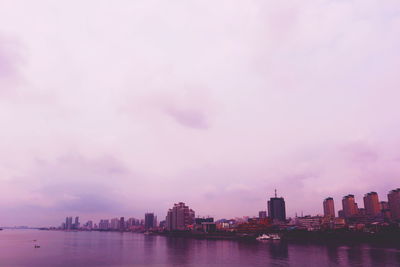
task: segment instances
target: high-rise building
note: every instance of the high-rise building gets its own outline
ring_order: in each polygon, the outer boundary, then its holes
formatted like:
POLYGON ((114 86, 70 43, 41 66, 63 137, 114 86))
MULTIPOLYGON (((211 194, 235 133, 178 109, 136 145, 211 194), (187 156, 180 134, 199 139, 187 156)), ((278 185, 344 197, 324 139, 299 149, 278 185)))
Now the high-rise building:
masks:
POLYGON ((332 197, 328 197, 323 201, 323 205, 324 215, 325 217, 329 217, 333 218, 335 217, 334 202, 333 198, 332 197))
POLYGON ((77 215, 75 218, 75 223, 74 221, 73 228, 75 229, 79 229, 80 225, 79 221, 79 217, 77 215))
POLYGON ((112 220, 111 218, 110 228, 113 230, 118 230, 120 225, 120 220, 117 218, 113 218, 112 220))
POLYGON ((65 230, 69 230, 73 229, 72 217, 66 217, 65 228, 65 230))
POLYGON ((171 231, 176 230, 185 230, 189 227, 188 226, 193 224, 194 222, 195 216, 195 212, 187 206, 182 202, 177 203, 179 204, 174 204, 174 207, 168 211, 166 219, 166 226, 167 230, 171 231))
POLYGON ((100 220, 98 227, 100 230, 107 230, 111 227, 110 226, 109 220, 100 220))
POLYGON ((119 227, 117 228, 121 231, 124 231, 125 229, 125 222, 124 217, 120 217, 119 223, 119 227))
POLYGON ((265 211, 259 211, 259 217, 260 219, 264 219, 267 218, 267 212, 265 211))
POLYGON ((154 227, 154 222, 155 218, 154 213, 145 213, 145 224, 144 222, 145 229, 150 229, 154 227))
POLYGON ((379 195, 375 192, 372 192, 365 194, 363 199, 364 201, 364 206, 366 215, 370 217, 375 217, 379 215, 381 210, 379 201, 378 196, 379 195))
POLYGON ((388 203, 391 215, 391 219, 394 220, 400 220, 400 188, 396 188, 398 189, 391 190, 388 195, 388 203))
POLYGON ((356 216, 358 213, 358 206, 356 202, 355 204, 355 200, 354 195, 350 194, 348 195, 343 197, 342 201, 343 209, 343 213, 345 218, 350 218, 356 216))
POLYGON ((268 208, 268 217, 274 221, 279 221, 284 222, 286 219, 286 213, 285 206, 285 202, 283 197, 277 197, 276 190, 275 191, 275 197, 270 198, 270 199, 267 204, 268 208))

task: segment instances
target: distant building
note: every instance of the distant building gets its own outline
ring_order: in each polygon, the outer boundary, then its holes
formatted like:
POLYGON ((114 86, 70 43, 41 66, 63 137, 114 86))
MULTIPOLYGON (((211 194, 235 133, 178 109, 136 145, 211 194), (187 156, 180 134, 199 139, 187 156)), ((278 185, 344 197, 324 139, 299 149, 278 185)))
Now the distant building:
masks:
POLYGON ((124 231, 125 229, 125 222, 124 217, 120 217, 119 223, 119 227, 117 228, 121 231, 124 231))
POLYGON ((388 202, 386 201, 381 201, 380 203, 380 207, 381 213, 385 221, 390 221, 391 219, 391 215, 388 202))
POLYGON ((285 206, 285 202, 283 197, 277 197, 276 190, 275 191, 275 197, 271 198, 270 199, 267 204, 268 208, 268 215, 271 220, 275 221, 279 221, 284 222, 286 219, 286 213, 285 206))
POLYGON ((108 230, 110 229, 110 225, 109 220, 100 220, 98 227, 101 230, 108 230))
POLYGON ((388 203, 391 215, 391 219, 394 220, 400 220, 400 188, 396 188, 398 189, 391 190, 388 195, 388 203))
POLYGON ((144 225, 145 229, 150 229, 154 227, 154 222, 155 218, 154 213, 146 213, 145 216, 145 220, 144 225))
POLYGON ((302 217, 297 217, 296 220, 296 225, 297 225, 306 229, 309 231, 320 230, 323 217, 319 216, 306 216, 302 217))
POLYGON ((93 228, 93 221, 90 220, 86 223, 85 228, 88 230, 92 230, 93 228))
POLYGON ((378 195, 376 192, 371 192, 366 194, 365 194, 363 199, 364 201, 365 214, 370 217, 375 217, 379 215, 381 211, 378 195))
POLYGON ((197 217, 199 218, 195 218, 195 224, 200 225, 203 223, 207 222, 208 223, 212 223, 214 222, 214 218, 210 217, 205 218, 203 217, 204 218, 197 217))
POLYGON ((265 211, 259 211, 259 216, 257 216, 261 219, 263 219, 267 218, 267 212, 265 211))
POLYGON ((345 218, 344 211, 343 210, 339 210, 338 213, 338 217, 341 218, 345 218))
POLYGON ((334 201, 332 197, 328 197, 323 201, 323 205, 324 215, 326 217, 330 217, 335 218, 334 201))
POLYGON ((162 228, 166 228, 166 221, 164 220, 162 221, 160 221, 160 227, 162 228))
POLYGON ((118 218, 113 218, 112 220, 111 218, 110 229, 114 230, 118 230, 119 229, 120 221, 118 218))
POLYGON ((343 197, 342 202, 343 208, 343 212, 344 218, 350 218, 356 216, 358 213, 358 206, 356 202, 355 204, 355 200, 354 195, 350 194, 348 195, 343 197))
POLYGON ((79 221, 79 217, 77 215, 75 218, 75 222, 73 226, 74 229, 79 229, 80 225, 79 221))
POLYGON ((195 212, 187 206, 182 202, 177 203, 179 204, 174 204, 173 208, 168 210, 168 211, 166 219, 166 229, 170 231, 174 231, 178 230, 180 231, 189 229, 188 228, 188 226, 193 224, 195 219, 195 212))
POLYGON ((65 230, 69 230, 73 229, 72 217, 66 217, 65 228, 65 230))

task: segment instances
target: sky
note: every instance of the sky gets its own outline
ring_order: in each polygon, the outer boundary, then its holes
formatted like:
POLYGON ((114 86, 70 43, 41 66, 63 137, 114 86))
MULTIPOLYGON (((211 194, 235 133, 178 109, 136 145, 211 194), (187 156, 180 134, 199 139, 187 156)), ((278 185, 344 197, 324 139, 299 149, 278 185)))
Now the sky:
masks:
POLYGON ((155 212, 160 221, 173 204, 182 201, 194 209, 197 215, 227 218, 258 215, 258 211, 266 209, 266 202, 276 189, 286 202, 287 215, 303 214, 321 214, 323 198, 334 197, 336 211, 340 209, 342 196, 353 193, 359 206, 363 206, 362 196, 369 191, 377 191, 381 200, 387 200, 388 191, 400 186, 400 2, 396 0, 282 0, 278 1, 254 0, 167 0, 93 0, 45 1, 0 0, 0 225, 58 226, 68 216, 80 216, 82 222, 122 216, 143 218, 145 212, 155 212))

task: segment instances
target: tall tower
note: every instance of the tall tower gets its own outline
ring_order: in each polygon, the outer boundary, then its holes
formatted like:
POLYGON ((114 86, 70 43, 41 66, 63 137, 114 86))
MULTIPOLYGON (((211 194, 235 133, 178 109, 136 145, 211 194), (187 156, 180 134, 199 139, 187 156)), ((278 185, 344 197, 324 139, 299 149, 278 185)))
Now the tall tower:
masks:
POLYGON ((343 197, 342 201, 343 209, 343 213, 345 218, 349 218, 354 216, 358 214, 358 208, 357 203, 355 203, 354 195, 350 194, 348 195, 343 197))
POLYGON ((270 199, 267 203, 268 213, 268 217, 273 220, 275 221, 279 221, 284 222, 286 219, 286 213, 285 206, 285 202, 283 197, 277 197, 276 188, 275 190, 275 197, 270 198, 270 199))
POLYGON ((166 225, 167 230, 187 230, 188 226, 193 224, 195 219, 195 212, 187 206, 182 202, 180 202, 176 204, 175 203, 173 208, 169 210, 167 214, 166 221, 167 227, 166 225))
POLYGON ((328 197, 323 201, 323 205, 324 215, 325 217, 329 217, 333 218, 335 217, 334 202, 333 198, 332 197, 328 197))
POLYGON ((379 215, 381 208, 380 210, 380 205, 378 195, 376 192, 371 192, 366 194, 365 194, 363 199, 364 201, 364 207, 367 215, 371 217, 375 217, 375 216, 379 215))
POLYGON ((388 203, 391 214, 391 218, 394 220, 400 220, 400 188, 396 188, 398 189, 391 190, 388 195, 388 203))
POLYGON ((145 213, 145 229, 149 229, 154 227, 154 222, 155 216, 154 218, 154 213, 145 213))

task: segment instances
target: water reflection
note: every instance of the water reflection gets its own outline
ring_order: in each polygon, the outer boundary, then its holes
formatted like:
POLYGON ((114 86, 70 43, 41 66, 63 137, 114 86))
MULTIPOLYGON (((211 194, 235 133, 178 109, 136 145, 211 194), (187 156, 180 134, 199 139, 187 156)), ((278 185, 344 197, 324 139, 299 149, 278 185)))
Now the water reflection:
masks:
POLYGON ((167 251, 168 263, 172 264, 172 266, 189 265, 191 262, 190 256, 192 251, 192 242, 196 240, 186 238, 174 237, 165 237, 167 238, 166 243, 167 251))
POLYGON ((179 238, 160 236, 147 236, 142 234, 124 233, 84 232, 32 231, 21 232, 4 231, 0 232, 0 265, 9 267, 28 266, 53 267, 82 266, 86 267, 109 266, 231 266, 350 266, 400 266, 400 247, 390 247, 354 244, 345 246, 334 243, 318 243, 274 241, 260 242, 248 242, 225 240, 201 240, 186 238, 179 238), (43 248, 37 249, 33 248, 32 239, 38 239, 43 248))

